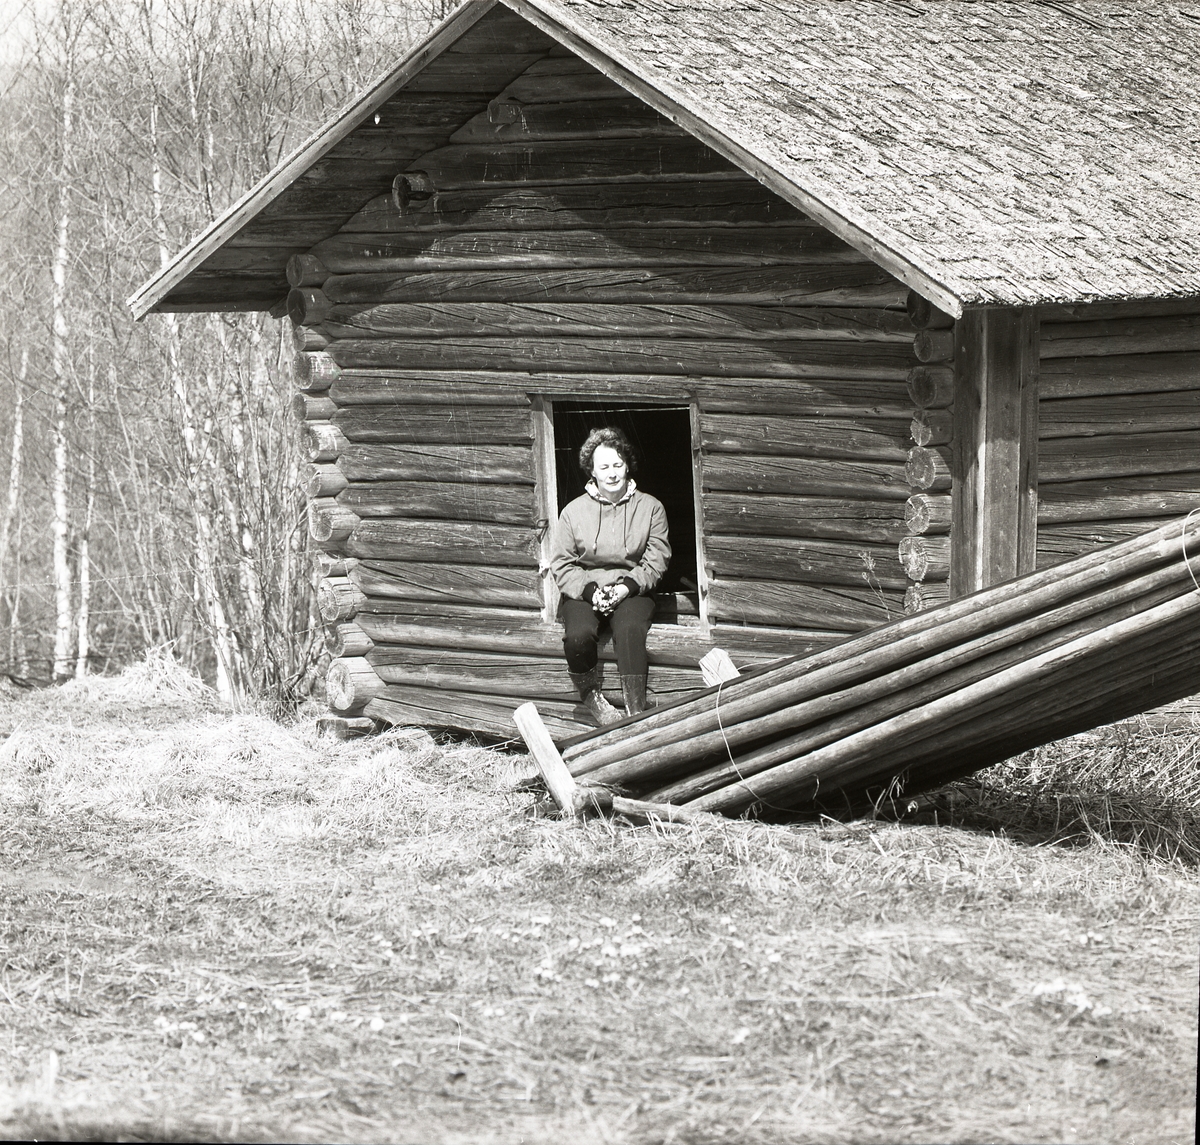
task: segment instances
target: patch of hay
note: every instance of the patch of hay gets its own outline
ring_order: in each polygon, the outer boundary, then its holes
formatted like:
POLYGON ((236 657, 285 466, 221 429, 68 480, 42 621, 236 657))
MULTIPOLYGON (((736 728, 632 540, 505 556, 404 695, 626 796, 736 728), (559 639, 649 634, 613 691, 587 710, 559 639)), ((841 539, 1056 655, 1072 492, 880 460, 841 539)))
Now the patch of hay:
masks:
POLYGON ((215 693, 197 676, 177 662, 169 645, 147 649, 142 660, 128 667, 115 677, 90 676, 69 681, 59 689, 65 699, 89 702, 147 704, 182 704, 194 707, 210 707, 216 700, 215 693))

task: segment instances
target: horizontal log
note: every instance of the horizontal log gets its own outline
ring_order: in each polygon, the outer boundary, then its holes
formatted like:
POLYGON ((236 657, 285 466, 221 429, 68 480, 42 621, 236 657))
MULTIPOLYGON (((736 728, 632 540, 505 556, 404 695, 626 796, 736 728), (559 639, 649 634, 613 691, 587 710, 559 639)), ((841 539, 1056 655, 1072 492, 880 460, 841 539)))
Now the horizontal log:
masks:
POLYGON ((1044 323, 1101 320, 1135 317, 1151 317, 1181 314, 1200 314, 1200 297, 1193 296, 1189 298, 1134 300, 1122 302, 1065 304, 1047 304, 1037 308, 1039 320, 1044 323))
POLYGON ((348 484, 347 480, 335 464, 327 463, 311 467, 306 478, 305 486, 307 495, 310 499, 325 497, 336 497, 348 484))
POLYGON ((703 517, 706 532, 726 534, 785 536, 896 543, 906 534, 903 518, 903 503, 894 499, 871 500, 833 497, 811 497, 753 493, 705 493, 702 499, 703 517))
POLYGON ((954 355, 954 330, 935 330, 920 330, 915 334, 913 342, 914 355, 921 363, 937 363, 951 361, 954 355))
POLYGON ((329 335, 340 338, 416 336, 530 336, 703 337, 764 340, 802 339, 907 343, 912 332, 903 313, 879 308, 851 309, 828 307, 765 307, 745 304, 712 306, 678 304, 642 305, 573 302, 559 303, 432 303, 338 304, 322 322, 329 335))
POLYGON ((452 51, 446 51, 426 64, 405 86, 406 93, 422 94, 435 93, 461 97, 475 92, 483 97, 477 106, 484 107, 496 92, 531 65, 543 58, 541 53, 527 53, 499 54, 469 58, 452 51), (464 66, 464 60, 470 58, 470 66, 464 66))
POLYGON ((709 618, 731 624, 758 624, 854 632, 886 622, 900 613, 903 601, 897 591, 874 591, 863 585, 861 589, 770 581, 735 580, 722 578, 713 580, 708 587, 709 618))
POLYGON ((390 194, 374 198, 340 227, 342 232, 384 233, 423 229, 509 230, 592 229, 602 230, 634 226, 668 226, 721 227, 803 221, 804 214, 747 176, 742 180, 654 182, 472 188, 459 190, 440 190, 428 201, 413 205, 403 217, 397 213, 390 194))
POLYGON ((439 190, 498 184, 559 184, 571 182, 603 183, 678 178, 741 178, 742 172, 698 140, 686 135, 675 138, 573 140, 520 143, 453 144, 422 154, 416 164, 431 177, 439 190))
MULTIPOLYGON (((456 39, 435 62, 446 61, 454 68, 465 72, 481 66, 487 67, 506 62, 506 57, 518 53, 538 53, 541 58, 526 66, 536 67, 543 62, 546 53, 558 47, 556 42, 517 13, 498 5, 467 31, 456 39)), ((524 66, 514 72, 514 79, 526 70, 524 66)))
POLYGON ((933 447, 915 447, 908 451, 905 467, 905 477, 908 484, 918 491, 937 493, 950 491, 952 482, 949 466, 945 458, 933 447))
POLYGON ((386 686, 368 662, 363 657, 350 657, 333 660, 326 671, 325 682, 327 702, 334 711, 343 714, 355 714, 362 711, 368 700, 382 692, 386 686))
POLYGON ((444 521, 368 519, 359 523, 346 543, 346 552, 365 560, 391 560, 438 563, 494 565, 510 567, 537 567, 539 543, 535 529, 485 523, 444 521))
POLYGON ((951 444, 953 437, 953 411, 942 409, 936 410, 918 410, 911 419, 909 427, 909 437, 916 446, 931 447, 951 444))
POLYGON ((805 422, 789 417, 713 414, 704 413, 701 422, 701 441, 706 452, 793 456, 816 458, 840 458, 901 463, 907 455, 907 426, 902 420, 840 419, 827 418, 805 422))
POLYGON ((883 343, 856 343, 832 341, 743 341, 670 338, 659 339, 545 338, 503 339, 446 337, 425 339, 349 339, 331 343, 329 352, 343 369, 530 370, 631 373, 694 374, 740 377, 792 378, 821 377, 903 379, 912 361, 906 346, 883 343))
MULTIPOLYGON (((562 656, 562 629, 559 624, 543 621, 540 614, 439 604, 436 615, 363 612, 355 619, 378 645, 420 646, 543 655, 557 658, 562 656)), ((655 623, 646 637, 650 664, 694 669, 699 660, 715 645, 726 649, 740 668, 783 656, 806 655, 844 639, 845 632, 716 624, 707 632, 696 626, 655 623)), ((600 658, 607 664, 616 660, 609 641, 601 645, 600 658)))
POLYGON ((294 288, 319 287, 324 280, 329 277, 330 272, 319 259, 310 254, 295 254, 288 260, 286 274, 289 285, 294 288))
POLYGON ((800 379, 726 378, 689 375, 565 373, 559 372, 400 370, 346 370, 328 392, 340 406, 384 404, 397 405, 425 405, 445 403, 529 407, 531 393, 573 398, 594 397, 686 405, 697 397, 704 409, 713 412, 769 413, 821 417, 907 419, 910 411, 901 383, 880 379, 800 379))
POLYGON ((1094 436, 1109 434, 1166 432, 1200 429, 1200 365, 1197 366, 1197 389, 1130 395, 1108 395, 1101 397, 1042 400, 1038 402, 1039 438, 1094 436))
POLYGON ((368 605, 366 596, 349 577, 330 577, 321 581, 317 587, 317 599, 318 611, 325 624, 331 625, 348 620, 368 605))
POLYGON ((541 583, 534 570, 492 566, 369 560, 358 564, 351 574, 354 582, 368 597, 485 605, 509 608, 538 609, 542 603, 541 583))
POLYGON ((491 102, 487 111, 475 116, 450 136, 449 144, 506 144, 577 139, 586 143, 593 139, 636 138, 675 138, 685 135, 682 129, 639 99, 628 97, 624 99, 581 100, 526 104, 511 98, 491 102))
POLYGON ((352 484, 337 496, 339 504, 351 509, 361 518, 431 518, 445 520, 467 520, 533 526, 538 516, 533 487, 526 484, 511 485, 417 481, 387 481, 352 484))
POLYGON ((1196 460, 1200 455, 1200 432, 1189 431, 1177 433, 1146 433, 1076 438, 1054 438, 1039 442, 1038 457, 1039 484, 1130 477, 1144 474, 1190 472, 1196 470, 1196 460))
POLYGON ((1078 357, 1051 359, 1041 362, 1039 368, 1039 395, 1041 399, 1146 393, 1170 390, 1193 390, 1197 388, 1196 357, 1195 353, 1154 353, 1101 357, 1078 357))
POLYGON ((940 365, 923 365, 911 369, 907 376, 908 393, 914 405, 921 409, 937 409, 948 408, 953 404, 955 393, 955 375, 953 367, 940 365))
POLYGON ((317 394, 300 392, 293 395, 291 403, 291 411, 294 418, 300 422, 317 421, 329 421, 338 409, 337 404, 329 397, 323 394, 317 394))
POLYGON ((706 491, 717 492, 783 494, 797 496, 853 498, 904 502, 912 491, 904 465, 894 463, 827 460, 758 455, 708 454, 703 460, 703 486, 706 491))
POLYGON ((711 575, 731 578, 799 582, 812 584, 878 587, 903 590, 908 583, 900 567, 895 545, 810 539, 708 536, 705 542, 705 560, 711 575))
POLYGON ((1037 540, 1037 568, 1051 567, 1064 561, 1143 534, 1161 525, 1160 519, 1134 519, 1115 521, 1100 521, 1062 524, 1039 525, 1037 540))
POLYGON ((506 406, 527 409, 531 406, 529 391, 543 390, 539 378, 529 374, 496 374, 486 371, 473 372, 431 371, 356 372, 346 371, 330 389, 330 395, 341 406, 402 405, 429 406, 443 404, 506 406))
POLYGON ((529 446, 511 446, 484 444, 460 445, 405 445, 346 443, 338 459, 339 467, 350 481, 372 481, 395 480, 475 482, 488 484, 535 483, 532 451, 529 446))
POLYGON ((1200 350, 1200 313, 1165 317, 1128 318, 1070 322, 1044 323, 1041 328, 1040 355, 1042 359, 1190 351, 1200 350))
POLYGON ((940 309, 926 298, 914 291, 909 291, 906 300, 906 312, 914 328, 934 330, 949 329, 953 327, 954 318, 940 309))
POLYGON ((918 493, 910 497, 904 506, 904 522, 907 530, 911 535, 942 534, 949 533, 952 522, 952 498, 947 494, 932 494, 918 493))
POLYGON ((1200 470, 1188 473, 1156 474, 1111 480, 1069 482, 1045 485, 1039 489, 1038 525, 1137 518, 1149 519, 1161 516, 1183 516, 1200 503, 1200 470))
POLYGON ((432 301, 483 302, 703 303, 744 303, 792 305, 893 305, 898 290, 892 278, 870 263, 827 265, 799 265, 791 267, 642 269, 504 270, 345 274, 327 279, 322 290, 334 303, 428 302, 432 301))
POLYGON ((950 571, 950 536, 926 535, 905 537, 901 542, 898 549, 900 564, 909 579, 916 582, 948 580, 950 571))
MULTIPOLYGON (((451 690, 579 702, 562 657, 526 656, 507 653, 400 647, 380 645, 367 657, 385 682, 451 690)), ((648 683, 651 695, 685 694, 704 687, 700 670, 655 665, 650 670, 648 683)), ((619 696, 620 686, 616 671, 609 670, 605 680, 606 690, 619 696)))
MULTIPOLYGON (((364 707, 364 714, 393 726, 444 727, 481 734, 503 740, 518 740, 512 712, 524 701, 522 697, 489 697, 476 693, 386 684, 378 696, 373 697, 364 707)), ((586 727, 590 721, 581 705, 567 701, 544 700, 538 703, 538 713, 552 738, 563 739, 586 727)))
POLYGON ((485 406, 470 407, 444 405, 440 406, 371 407, 356 406, 338 410, 332 420, 350 442, 385 442, 397 444, 467 444, 476 442, 501 445, 514 445, 532 441, 531 415, 526 410, 485 406))
MULTIPOLYGON (((776 267, 792 264, 859 264, 864 257, 815 224, 804 222, 771 226, 716 229, 642 227, 616 230, 494 231, 415 231, 378 234, 340 233, 316 245, 312 251, 336 275, 413 271, 502 270, 695 267, 776 267)), ((321 292, 332 300, 328 278, 321 292)))
POLYGON ((325 391, 340 374, 340 369, 333 358, 325 351, 297 354, 294 364, 294 377, 298 388, 306 392, 314 392, 325 391))
POLYGON ((497 98, 513 100, 525 104, 571 100, 614 99, 628 99, 629 92, 578 57, 547 57, 534 63, 504 89, 497 98))
POLYGON ((325 644, 327 650, 333 658, 365 656, 375 647, 374 643, 358 625, 352 621, 339 621, 327 627, 325 633, 325 644))
POLYGON ((927 582, 911 584, 904 592, 904 614, 911 614, 927 610, 948 602, 950 598, 949 586, 947 582, 927 582))
POLYGON ((318 498, 308 502, 308 518, 310 538, 319 544, 335 547, 346 541, 360 522, 360 518, 350 510, 342 506, 333 498, 318 498))

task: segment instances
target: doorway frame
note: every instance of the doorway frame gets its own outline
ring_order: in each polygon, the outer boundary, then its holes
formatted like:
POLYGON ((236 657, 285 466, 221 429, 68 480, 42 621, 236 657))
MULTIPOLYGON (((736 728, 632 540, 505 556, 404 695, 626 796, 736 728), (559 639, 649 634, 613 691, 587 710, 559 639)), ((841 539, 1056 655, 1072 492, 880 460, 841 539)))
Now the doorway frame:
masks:
MULTIPOLYGON (((578 393, 529 394, 533 421, 533 463, 535 480, 538 547, 538 574, 542 582, 543 620, 550 623, 556 621, 560 594, 549 573, 554 528, 560 512, 557 484, 556 445, 554 423, 554 401, 596 404, 617 400, 648 407, 683 408, 684 404, 677 399, 650 400, 642 396, 619 398, 612 394, 578 393)), ((703 454, 701 434, 701 413, 698 401, 694 395, 687 402, 691 461, 699 628, 707 634, 710 628, 708 609, 708 576, 704 550, 703 492, 703 454)), ((692 618, 681 618, 680 624, 692 618)))

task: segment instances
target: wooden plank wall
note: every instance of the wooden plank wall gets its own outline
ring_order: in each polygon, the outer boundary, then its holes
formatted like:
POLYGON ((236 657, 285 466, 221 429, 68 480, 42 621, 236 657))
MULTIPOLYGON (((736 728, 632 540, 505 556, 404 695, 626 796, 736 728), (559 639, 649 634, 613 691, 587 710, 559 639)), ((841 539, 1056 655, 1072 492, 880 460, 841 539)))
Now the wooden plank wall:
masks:
POLYGON ((290 314, 297 325, 297 413, 310 424, 311 535, 327 551, 321 608, 330 628, 330 693, 346 711, 509 734, 513 707, 533 697, 555 736, 579 731, 557 624, 543 618, 538 562, 548 510, 536 481, 534 395, 694 404, 698 414, 709 632, 693 617, 655 625, 651 635, 651 689, 661 697, 700 686, 696 661, 715 643, 743 664, 813 650, 901 613, 907 580, 897 555, 905 526, 914 334, 898 282, 582 62, 559 50, 536 62, 438 148, 410 164, 393 197, 380 197, 291 266, 290 314))
POLYGON ((1200 507, 1200 299, 1048 308, 1041 310, 1038 548, 1038 567, 1053 565, 1085 551, 1155 527, 1163 519, 1200 507))

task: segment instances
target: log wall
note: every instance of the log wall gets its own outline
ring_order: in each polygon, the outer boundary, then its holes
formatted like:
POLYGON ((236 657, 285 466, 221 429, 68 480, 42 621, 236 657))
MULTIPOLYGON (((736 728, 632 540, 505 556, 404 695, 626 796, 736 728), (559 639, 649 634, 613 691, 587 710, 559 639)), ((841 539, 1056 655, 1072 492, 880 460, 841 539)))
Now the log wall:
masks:
POLYGON ((1041 311, 1039 441, 1038 565, 1051 566, 1088 550, 1152 528, 1166 517, 1178 516, 1200 506, 1200 299, 1045 308, 1041 311))
MULTIPOLYGON (((652 692, 663 698, 700 686, 697 660, 717 644, 743 665, 819 648, 902 613, 908 580, 899 556, 912 489, 909 436, 914 409, 905 380, 917 362, 904 289, 893 278, 586 65, 558 49, 541 58, 439 147, 409 164, 389 195, 373 199, 334 236, 291 261, 289 312, 297 327, 297 412, 310 433, 310 533, 325 555, 320 601, 331 653, 330 700, 341 712, 509 735, 513 708, 534 698, 556 737, 579 732, 581 715, 562 662, 560 628, 548 612, 539 565, 553 505, 547 489, 546 404, 561 398, 691 406, 701 529, 700 598, 664 598, 650 639, 652 692)), ((929 538, 946 535, 935 503, 929 538)), ((945 484, 938 475, 924 490, 938 498, 945 484)))

